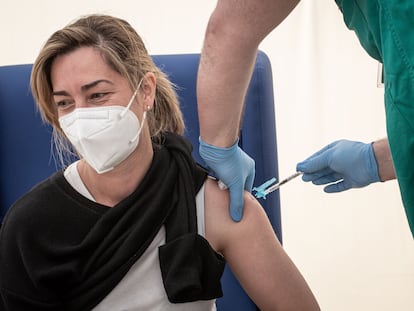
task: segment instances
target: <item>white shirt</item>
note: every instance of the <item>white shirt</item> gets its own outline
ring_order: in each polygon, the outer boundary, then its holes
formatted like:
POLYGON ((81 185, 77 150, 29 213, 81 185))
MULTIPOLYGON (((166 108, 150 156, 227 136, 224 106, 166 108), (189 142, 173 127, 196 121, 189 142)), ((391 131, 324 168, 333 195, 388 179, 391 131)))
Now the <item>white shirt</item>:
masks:
MULTIPOLYGON (((120 282, 93 310, 96 311, 197 311, 216 311, 215 300, 202 301, 174 304, 169 302, 163 286, 158 254, 158 247, 165 244, 165 228, 163 226, 155 237, 151 244, 120 282)), ((77 161, 65 169, 64 176, 71 186, 81 194, 91 200, 95 201, 83 183, 77 169, 77 161)), ((196 196, 198 233, 205 237, 204 206, 204 184, 196 196)))

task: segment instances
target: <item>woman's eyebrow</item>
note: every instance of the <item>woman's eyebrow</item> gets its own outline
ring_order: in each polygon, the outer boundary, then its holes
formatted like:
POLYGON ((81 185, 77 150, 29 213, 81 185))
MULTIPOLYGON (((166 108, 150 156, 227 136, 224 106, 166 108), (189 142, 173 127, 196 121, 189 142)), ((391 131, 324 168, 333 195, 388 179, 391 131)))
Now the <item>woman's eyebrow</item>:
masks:
POLYGON ((110 80, 101 79, 99 80, 97 80, 82 86, 81 89, 82 91, 86 91, 92 88, 101 83, 105 83, 113 85, 113 82, 109 81, 110 80))
POLYGON ((54 96, 69 96, 69 94, 65 91, 53 91, 52 94, 54 96))
MULTIPOLYGON (((92 88, 101 83, 105 83, 113 85, 114 83, 108 80, 104 79, 100 79, 84 85, 81 88, 82 91, 86 91, 92 88)), ((69 94, 67 91, 63 90, 61 91, 53 91, 52 94, 54 96, 69 96, 69 94)))

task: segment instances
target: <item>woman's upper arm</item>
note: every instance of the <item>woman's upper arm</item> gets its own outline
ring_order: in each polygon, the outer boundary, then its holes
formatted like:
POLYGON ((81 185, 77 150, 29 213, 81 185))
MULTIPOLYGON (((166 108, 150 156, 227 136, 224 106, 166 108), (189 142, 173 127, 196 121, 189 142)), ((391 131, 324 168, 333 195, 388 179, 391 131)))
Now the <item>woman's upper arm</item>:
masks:
POLYGON ((229 215, 229 199, 228 192, 220 190, 214 181, 208 181, 206 189, 205 208, 206 236, 213 248, 223 254, 232 271, 248 294, 261 310, 320 310, 317 303, 305 280, 283 249, 276 236, 264 210, 256 199, 249 193, 245 193, 245 203, 243 219, 239 222, 232 221, 229 215))

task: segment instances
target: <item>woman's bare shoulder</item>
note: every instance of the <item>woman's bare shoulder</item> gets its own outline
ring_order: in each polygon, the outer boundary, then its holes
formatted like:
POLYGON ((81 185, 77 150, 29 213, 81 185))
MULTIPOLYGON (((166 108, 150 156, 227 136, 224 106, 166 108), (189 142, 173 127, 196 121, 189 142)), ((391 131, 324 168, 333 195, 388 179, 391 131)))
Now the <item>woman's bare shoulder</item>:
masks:
POLYGON ((208 179, 206 183, 205 196, 205 216, 206 238, 217 251, 222 252, 227 243, 231 243, 231 240, 239 238, 243 234, 248 234, 258 226, 270 226, 270 224, 264 210, 260 204, 249 192, 245 191, 244 196, 244 206, 243 217, 240 222, 236 222, 231 219, 229 210, 230 200, 229 191, 220 189, 217 182, 212 179, 208 179))

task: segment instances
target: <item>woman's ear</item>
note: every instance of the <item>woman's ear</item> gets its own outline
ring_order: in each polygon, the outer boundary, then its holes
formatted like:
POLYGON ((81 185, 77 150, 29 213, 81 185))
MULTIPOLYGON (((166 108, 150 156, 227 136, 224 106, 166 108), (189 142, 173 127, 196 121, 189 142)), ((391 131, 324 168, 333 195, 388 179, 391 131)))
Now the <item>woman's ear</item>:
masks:
POLYGON ((144 106, 152 108, 154 103, 156 87, 156 78, 153 72, 147 72, 144 77, 142 83, 141 87, 144 101, 144 106))

